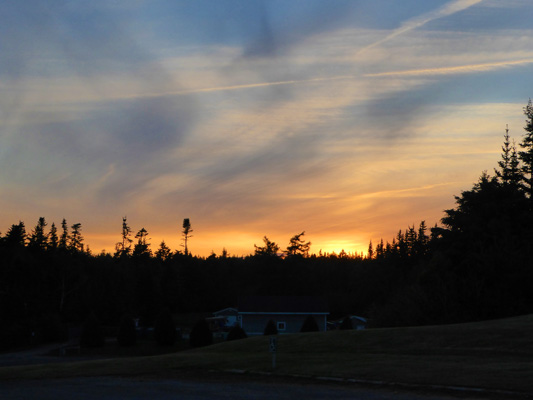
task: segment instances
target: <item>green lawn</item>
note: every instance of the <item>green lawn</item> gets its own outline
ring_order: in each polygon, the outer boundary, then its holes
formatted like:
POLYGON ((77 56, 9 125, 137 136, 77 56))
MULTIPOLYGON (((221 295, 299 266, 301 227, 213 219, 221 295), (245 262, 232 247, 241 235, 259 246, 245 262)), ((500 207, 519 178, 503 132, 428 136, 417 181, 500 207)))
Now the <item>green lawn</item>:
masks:
MULTIPOLYGON (((313 376, 325 376, 407 383, 478 387, 533 393, 533 315, 508 319, 469 324, 387 329, 371 329, 363 331, 335 331, 331 332, 278 336, 277 373, 313 376)), ((242 369, 252 371, 272 371, 271 356, 268 350, 268 338, 260 336, 233 342, 222 343, 199 349, 182 351, 170 354, 146 357, 122 358, 41 366, 11 367, 0 368, 0 379, 31 379, 99 375, 129 375, 166 373, 174 371, 242 369)))

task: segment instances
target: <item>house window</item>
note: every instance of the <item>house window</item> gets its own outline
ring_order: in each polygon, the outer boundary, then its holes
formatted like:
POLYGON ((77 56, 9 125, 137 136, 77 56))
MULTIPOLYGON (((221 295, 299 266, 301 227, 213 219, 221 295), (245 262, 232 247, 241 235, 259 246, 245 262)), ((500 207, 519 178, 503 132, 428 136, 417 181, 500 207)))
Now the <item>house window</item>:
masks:
POLYGON ((286 330, 286 323, 284 322, 277 322, 277 329, 278 331, 282 331, 286 330))

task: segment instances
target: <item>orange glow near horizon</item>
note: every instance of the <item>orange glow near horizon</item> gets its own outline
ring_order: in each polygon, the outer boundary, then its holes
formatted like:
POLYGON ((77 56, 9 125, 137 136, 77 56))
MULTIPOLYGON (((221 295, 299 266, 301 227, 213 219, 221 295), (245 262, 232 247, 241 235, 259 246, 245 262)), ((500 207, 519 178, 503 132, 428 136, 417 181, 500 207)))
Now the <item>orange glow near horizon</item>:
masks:
MULTIPOLYGON (((453 207, 453 199, 448 199, 448 205, 429 213, 426 218, 418 213, 419 217, 406 219, 406 215, 399 214, 395 216, 386 215, 380 219, 373 216, 369 220, 360 222, 360 226, 357 230, 342 228, 331 231, 325 231, 319 227, 309 224, 302 239, 311 242, 310 254, 339 254, 343 251, 350 255, 367 255, 369 242, 372 241, 374 249, 381 239, 385 242, 391 242, 401 228, 403 233, 407 227, 414 225, 417 230, 420 221, 425 220, 428 230, 443 217, 442 209, 453 207)), ((230 256, 245 256, 254 254, 254 245, 262 246, 264 236, 277 243, 282 251, 287 247, 291 237, 301 231, 282 232, 282 231, 261 233, 252 231, 219 231, 217 227, 208 227, 192 219, 193 236, 188 243, 190 254, 201 257, 207 257, 212 254, 221 255, 224 248, 230 256)), ((178 251, 183 252, 183 243, 179 228, 173 231, 167 231, 167 227, 150 227, 146 225, 152 252, 157 251, 162 240, 173 252, 178 251), (165 230, 167 234, 161 235, 165 230)), ((89 246, 93 254, 99 254, 103 249, 107 253, 113 254, 115 250, 115 244, 121 240, 120 234, 117 229, 115 234, 95 234, 91 232, 84 232, 85 244, 89 246)), ((136 227, 132 227, 132 248, 135 242, 136 227)))
MULTIPOLYGON (((263 235, 254 239, 244 234, 234 240, 229 240, 224 246, 216 239, 211 238, 193 237, 189 242, 189 249, 192 255, 203 257, 207 257, 214 252, 217 255, 221 255, 224 248, 232 256, 245 256, 254 254, 254 245, 263 246, 263 235)), ((362 254, 366 255, 368 247, 368 242, 364 243, 347 240, 337 240, 325 238, 316 238, 314 239, 306 234, 303 238, 307 241, 312 241, 310 254, 330 254, 334 253, 338 255, 343 251, 350 255, 358 255, 362 254)), ((90 247, 91 251, 94 255, 99 254, 103 251, 107 253, 113 254, 115 250, 115 243, 119 242, 120 236, 112 237, 109 235, 85 235, 85 245, 90 247)), ((182 241, 176 238, 169 240, 158 237, 160 236, 150 234, 151 249, 154 254, 163 239, 166 245, 174 252, 179 251, 183 252, 182 241)), ((281 252, 288 246, 289 237, 284 240, 276 241, 272 236, 268 239, 275 241, 280 247, 281 252)), ((131 246, 134 247, 135 239, 131 246)))

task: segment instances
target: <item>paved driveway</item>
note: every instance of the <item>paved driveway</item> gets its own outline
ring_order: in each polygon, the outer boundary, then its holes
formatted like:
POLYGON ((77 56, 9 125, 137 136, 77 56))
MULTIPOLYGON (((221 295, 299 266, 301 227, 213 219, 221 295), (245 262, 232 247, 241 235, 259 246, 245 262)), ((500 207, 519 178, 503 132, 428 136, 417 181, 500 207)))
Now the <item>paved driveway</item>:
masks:
POLYGON ((82 378, 36 381, 0 382, 0 400, 11 400, 32 399, 39 400, 115 400, 119 399, 136 400, 148 399, 153 400, 211 400, 215 399, 250 400, 297 400, 301 399, 312 400, 324 399, 347 400, 449 400, 457 398, 444 395, 429 395, 418 393, 395 392, 390 390, 372 389, 355 386, 345 386, 330 384, 312 384, 251 381, 197 380, 179 379, 142 379, 111 377, 82 378))

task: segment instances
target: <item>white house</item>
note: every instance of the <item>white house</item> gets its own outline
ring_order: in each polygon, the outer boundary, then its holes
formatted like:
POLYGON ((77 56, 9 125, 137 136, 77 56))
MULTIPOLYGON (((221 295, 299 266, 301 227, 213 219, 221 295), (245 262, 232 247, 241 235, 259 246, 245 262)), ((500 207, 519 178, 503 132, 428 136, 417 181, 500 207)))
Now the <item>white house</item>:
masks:
POLYGON ((308 316, 312 316, 316 321, 320 331, 326 331, 327 316, 329 315, 327 302, 324 298, 309 296, 249 296, 239 299, 238 310, 238 318, 240 325, 248 335, 262 335, 267 324, 271 319, 276 325, 279 334, 300 332, 303 323, 308 316))

